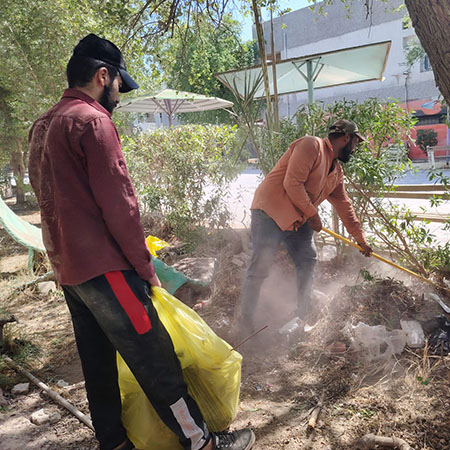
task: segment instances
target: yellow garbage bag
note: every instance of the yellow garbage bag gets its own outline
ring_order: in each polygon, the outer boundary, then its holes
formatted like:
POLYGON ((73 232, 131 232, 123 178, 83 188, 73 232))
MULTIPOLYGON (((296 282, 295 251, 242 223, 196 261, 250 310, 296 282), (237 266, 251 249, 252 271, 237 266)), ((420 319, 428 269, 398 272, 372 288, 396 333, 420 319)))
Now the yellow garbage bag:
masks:
MULTIPOLYGON (((196 400, 210 431, 222 431, 229 427, 236 414, 240 389, 242 356, 227 343, 215 334, 197 313, 163 289, 152 287, 152 300, 159 317, 172 339, 190 395, 196 400)), ((171 450, 182 449, 175 434, 163 423, 155 411, 122 358, 118 355, 119 382, 122 398, 122 420, 130 438, 137 448, 144 450, 171 450)))
POLYGON ((161 249, 165 247, 170 246, 170 244, 154 236, 150 235, 146 238, 147 247, 152 255, 152 256, 157 257, 157 256, 156 252, 161 249))

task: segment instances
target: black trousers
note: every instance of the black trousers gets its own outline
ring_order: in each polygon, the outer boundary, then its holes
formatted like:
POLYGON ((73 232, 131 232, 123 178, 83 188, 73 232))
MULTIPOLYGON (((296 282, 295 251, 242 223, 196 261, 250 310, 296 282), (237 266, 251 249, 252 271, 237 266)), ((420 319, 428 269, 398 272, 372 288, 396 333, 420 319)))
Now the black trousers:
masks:
POLYGON ((190 396, 170 337, 159 319, 150 297, 150 285, 140 278, 134 270, 110 272, 75 286, 63 286, 65 297, 70 310, 78 349, 82 365, 91 415, 96 434, 101 450, 111 450, 126 439, 126 432, 121 422, 121 403, 116 362, 116 350, 121 355, 161 419, 177 436, 184 449, 197 450, 203 448, 211 437, 197 405, 190 396))

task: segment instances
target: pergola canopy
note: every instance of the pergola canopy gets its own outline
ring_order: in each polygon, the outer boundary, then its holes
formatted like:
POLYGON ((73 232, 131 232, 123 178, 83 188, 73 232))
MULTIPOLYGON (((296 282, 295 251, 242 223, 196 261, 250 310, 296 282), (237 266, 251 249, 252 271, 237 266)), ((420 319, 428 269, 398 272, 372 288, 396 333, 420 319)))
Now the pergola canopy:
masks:
MULTIPOLYGON (((313 90, 315 89, 373 80, 382 80, 391 44, 391 40, 377 43, 342 49, 323 53, 292 58, 276 62, 276 79, 278 95, 308 91, 310 104, 313 100, 313 90)), ((219 73, 215 75, 220 81, 233 91, 243 97, 251 85, 257 84, 254 97, 261 98, 265 96, 261 65, 219 73)), ((270 61, 268 75, 269 80, 270 94, 274 95, 273 76, 270 61)))

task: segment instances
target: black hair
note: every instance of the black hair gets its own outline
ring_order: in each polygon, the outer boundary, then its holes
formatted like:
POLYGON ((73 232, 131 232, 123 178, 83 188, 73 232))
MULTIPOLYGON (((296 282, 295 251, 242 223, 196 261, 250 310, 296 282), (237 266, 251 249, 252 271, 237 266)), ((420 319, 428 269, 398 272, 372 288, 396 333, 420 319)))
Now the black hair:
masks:
POLYGON ((80 56, 72 56, 69 61, 66 68, 66 74, 69 88, 80 87, 86 86, 93 78, 98 69, 102 67, 106 68, 112 80, 116 77, 119 72, 117 68, 100 60, 88 57, 80 56))

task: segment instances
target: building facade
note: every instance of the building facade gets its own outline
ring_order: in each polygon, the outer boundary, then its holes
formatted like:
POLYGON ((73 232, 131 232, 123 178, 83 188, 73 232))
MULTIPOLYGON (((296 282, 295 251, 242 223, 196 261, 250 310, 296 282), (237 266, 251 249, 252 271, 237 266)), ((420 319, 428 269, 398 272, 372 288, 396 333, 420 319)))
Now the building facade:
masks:
MULTIPOLYGON (((316 89, 314 93, 315 101, 330 103, 344 99, 361 102, 371 97, 387 102, 391 99, 399 100, 408 110, 416 110, 419 117, 418 128, 436 128, 438 135, 438 145, 448 145, 448 135, 444 121, 446 110, 438 103, 423 109, 422 105, 437 99, 439 94, 427 56, 409 66, 406 61, 406 56, 411 44, 418 41, 413 28, 406 26, 404 19, 407 10, 401 7, 403 0, 390 0, 386 2, 374 1, 369 15, 362 1, 354 1, 348 11, 340 1, 335 1, 333 5, 325 8, 327 15, 320 15, 307 7, 284 15, 273 20, 275 56, 277 60, 281 60, 390 40, 392 43, 385 70, 383 81, 373 81, 316 89), (428 120, 419 121, 426 116, 428 120)), ((308 102, 307 91, 279 96, 280 117, 292 116, 299 106, 308 102)), ((266 21, 263 25, 267 44, 266 51, 269 56, 273 53, 270 45, 271 23, 266 21)), ((426 158, 426 154, 412 143, 410 155, 413 159, 426 158)), ((255 26, 252 33, 256 39, 255 26)))

